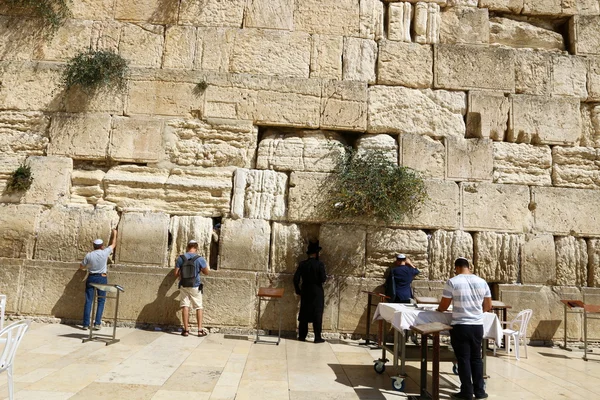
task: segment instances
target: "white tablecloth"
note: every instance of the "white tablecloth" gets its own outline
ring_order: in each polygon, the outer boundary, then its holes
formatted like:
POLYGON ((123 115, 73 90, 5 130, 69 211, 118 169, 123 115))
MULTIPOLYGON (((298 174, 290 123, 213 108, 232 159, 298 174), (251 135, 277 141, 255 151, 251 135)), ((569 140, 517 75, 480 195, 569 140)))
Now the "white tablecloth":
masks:
MULTIPOLYGON (((379 303, 374 314, 373 320, 384 320, 390 323, 395 329, 402 330, 409 330, 411 326, 427 323, 436 322, 440 322, 451 326, 452 315, 451 312, 441 312, 426 310, 403 304, 393 303, 379 303)), ((501 325, 497 316, 493 313, 488 312, 484 314, 484 338, 488 339, 492 339, 499 343, 503 335, 501 325)))

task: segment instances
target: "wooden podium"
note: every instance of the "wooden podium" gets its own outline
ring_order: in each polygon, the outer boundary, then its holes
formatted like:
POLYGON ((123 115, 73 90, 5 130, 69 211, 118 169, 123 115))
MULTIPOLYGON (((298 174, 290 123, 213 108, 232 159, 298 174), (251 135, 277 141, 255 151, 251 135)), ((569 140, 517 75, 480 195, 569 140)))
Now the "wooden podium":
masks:
POLYGON ((254 343, 260 343, 258 342, 269 343, 274 343, 270 341, 259 339, 260 320, 261 312, 261 303, 264 301, 277 301, 277 310, 279 322, 278 338, 276 344, 277 346, 280 342, 281 336, 281 299, 284 293, 284 288, 267 288, 263 287, 259 289, 257 296, 258 298, 258 312, 257 316, 256 337, 254 343))

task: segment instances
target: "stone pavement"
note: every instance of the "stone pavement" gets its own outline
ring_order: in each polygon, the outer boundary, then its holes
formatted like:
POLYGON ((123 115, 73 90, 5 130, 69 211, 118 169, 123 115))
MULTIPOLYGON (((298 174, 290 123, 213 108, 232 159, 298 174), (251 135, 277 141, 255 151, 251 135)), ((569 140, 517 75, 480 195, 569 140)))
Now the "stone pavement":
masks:
MULTIPOLYGON (((68 325, 33 323, 18 352, 15 368, 16 399, 169 399, 186 397, 203 400, 305 400, 404 399, 406 394, 392 390, 390 375, 395 371, 389 366, 381 376, 373 371, 373 360, 380 357, 381 351, 371 350, 352 341, 333 341, 321 344, 284 339, 279 346, 216 334, 201 338, 195 336, 183 337, 175 333, 147 331, 120 327, 117 332, 120 343, 107 346, 100 342, 81 343, 84 331, 68 325)), ((546 347, 529 347, 529 359, 516 360, 500 353, 498 357, 488 357, 488 373, 492 376, 487 382, 487 390, 491 399, 591 399, 600 397, 600 354, 591 354, 588 363, 581 359, 582 353, 546 347)), ((457 389, 458 377, 451 373, 451 363, 441 363, 441 392, 444 399, 457 389)), ((416 362, 409 362, 407 394, 417 394, 419 375, 416 362)), ((0 375, 0 399, 8 398, 6 372, 0 375)), ((111 328, 103 328, 102 333, 112 333, 111 328)))

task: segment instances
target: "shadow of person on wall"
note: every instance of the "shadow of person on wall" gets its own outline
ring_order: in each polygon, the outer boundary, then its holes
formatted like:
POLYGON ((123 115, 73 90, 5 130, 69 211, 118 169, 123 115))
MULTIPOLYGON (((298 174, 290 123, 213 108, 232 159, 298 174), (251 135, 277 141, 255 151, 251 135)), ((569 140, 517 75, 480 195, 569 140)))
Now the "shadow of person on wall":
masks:
MULTIPOLYGON (((61 319, 61 322, 69 324, 82 324, 83 311, 85 302, 85 279, 86 275, 85 271, 76 269, 69 281, 65 286, 61 295, 52 308, 51 313, 54 317, 61 319)), ((44 291, 44 286, 39 289, 44 291)), ((44 298, 43 293, 41 298, 44 298)))
POLYGON ((180 320, 177 314, 179 310, 178 292, 176 284, 176 277, 173 269, 170 269, 157 289, 156 298, 150 303, 145 305, 140 312, 136 320, 136 324, 142 328, 148 328, 152 329, 154 325, 180 325, 180 320), (170 289, 174 291, 169 295, 170 289))

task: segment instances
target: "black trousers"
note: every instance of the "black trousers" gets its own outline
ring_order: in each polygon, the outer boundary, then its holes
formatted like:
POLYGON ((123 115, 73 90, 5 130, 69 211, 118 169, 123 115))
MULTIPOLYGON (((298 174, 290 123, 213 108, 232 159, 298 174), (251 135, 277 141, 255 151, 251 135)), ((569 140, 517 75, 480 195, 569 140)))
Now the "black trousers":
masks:
POLYGON ((458 369, 461 386, 460 393, 469 396, 481 397, 485 393, 484 386, 482 353, 483 325, 453 325, 450 331, 451 341, 458 363, 458 369))
MULTIPOLYGON (((315 340, 320 340, 322 339, 321 335, 322 331, 322 315, 318 315, 320 316, 315 316, 313 323, 313 327, 315 338, 315 340)), ((305 340, 308 333, 308 323, 310 322, 304 321, 299 321, 298 332, 298 336, 299 340, 305 340)))

